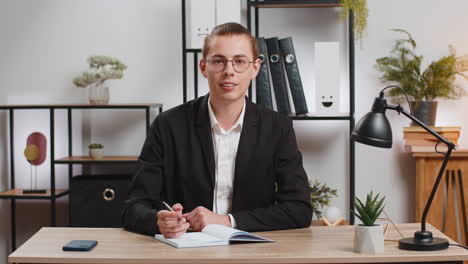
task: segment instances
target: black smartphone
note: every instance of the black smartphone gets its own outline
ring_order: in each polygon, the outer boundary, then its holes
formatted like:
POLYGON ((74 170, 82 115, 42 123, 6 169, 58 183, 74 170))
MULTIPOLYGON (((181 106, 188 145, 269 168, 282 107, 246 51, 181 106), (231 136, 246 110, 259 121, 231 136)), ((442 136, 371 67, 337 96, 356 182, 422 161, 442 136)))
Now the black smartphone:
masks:
POLYGON ((97 245, 97 241, 93 240, 73 240, 62 247, 63 251, 89 251, 97 245))

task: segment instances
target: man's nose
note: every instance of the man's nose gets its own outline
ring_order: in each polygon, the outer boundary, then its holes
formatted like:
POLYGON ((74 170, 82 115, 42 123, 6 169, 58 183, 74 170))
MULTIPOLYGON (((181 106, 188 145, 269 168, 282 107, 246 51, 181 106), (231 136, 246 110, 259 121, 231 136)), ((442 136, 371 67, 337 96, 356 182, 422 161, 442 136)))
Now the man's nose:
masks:
POLYGON ((228 75, 233 75, 235 73, 234 66, 233 62, 231 61, 227 61, 225 66, 224 69, 224 73, 228 75))

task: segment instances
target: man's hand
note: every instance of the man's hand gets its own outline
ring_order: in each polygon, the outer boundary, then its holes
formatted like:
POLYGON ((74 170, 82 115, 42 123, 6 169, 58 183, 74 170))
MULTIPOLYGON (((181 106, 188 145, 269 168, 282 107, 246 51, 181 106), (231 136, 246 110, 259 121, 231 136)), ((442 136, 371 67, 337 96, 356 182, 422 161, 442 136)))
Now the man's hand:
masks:
POLYGON ((211 224, 219 224, 231 227, 231 223, 230 219, 228 215, 220 215, 213 212, 202 206, 199 206, 189 213, 183 214, 183 218, 184 216, 190 224, 190 227, 195 231, 200 232, 206 225, 211 224))
POLYGON ((157 216, 157 220, 158 218, 157 224, 161 233, 166 238, 175 238, 180 236, 184 234, 190 226, 185 217, 182 216, 182 212, 183 208, 181 204, 178 203, 172 206, 172 207, 175 212, 173 212, 166 210, 162 210, 158 211, 157 216))

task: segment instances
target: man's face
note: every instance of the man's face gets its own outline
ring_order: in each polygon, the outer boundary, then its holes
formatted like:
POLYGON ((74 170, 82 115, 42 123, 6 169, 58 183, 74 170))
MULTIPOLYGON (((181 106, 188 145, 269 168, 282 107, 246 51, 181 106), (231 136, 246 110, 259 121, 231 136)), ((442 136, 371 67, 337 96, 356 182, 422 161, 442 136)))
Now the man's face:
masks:
POLYGON ((206 61, 202 59, 200 63, 200 68, 204 77, 208 78, 210 93, 210 97, 216 101, 220 102, 231 103, 239 100, 243 100, 251 80, 256 77, 260 66, 260 60, 257 58, 253 58, 250 41, 246 36, 240 35, 235 35, 231 36, 218 36, 213 38, 210 43, 210 48, 206 58, 206 61), (220 67, 225 59, 230 60, 237 64, 236 69, 231 61, 228 61, 225 67, 220 67), (243 62, 247 62, 246 69, 241 66, 243 62))

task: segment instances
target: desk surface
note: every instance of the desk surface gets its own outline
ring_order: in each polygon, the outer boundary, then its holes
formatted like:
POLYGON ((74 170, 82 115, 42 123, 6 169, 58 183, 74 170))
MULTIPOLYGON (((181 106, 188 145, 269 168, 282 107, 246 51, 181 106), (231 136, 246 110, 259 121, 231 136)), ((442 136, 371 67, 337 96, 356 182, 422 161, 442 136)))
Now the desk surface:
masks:
MULTIPOLYGON (((229 246, 177 249, 157 241, 151 237, 136 234, 114 228, 43 228, 7 258, 10 263, 198 263, 202 264, 219 263, 344 263, 410 262, 441 261, 457 261, 468 260, 468 251, 462 248, 451 246, 446 250, 430 252, 423 252, 399 250, 396 242, 386 242, 384 253, 373 255, 358 254, 353 252, 353 226, 321 227, 309 227, 311 228, 257 233, 277 241, 273 243, 234 244, 229 246), (81 239, 98 240, 98 244, 91 252, 62 252, 62 246, 73 239, 81 239)), ((412 236, 414 231, 419 228, 420 224, 404 224, 398 225, 404 236, 412 236)), ((386 239, 400 239, 399 234, 390 226, 386 239)), ((429 225, 428 229, 433 232, 436 237, 447 237, 429 225)))

